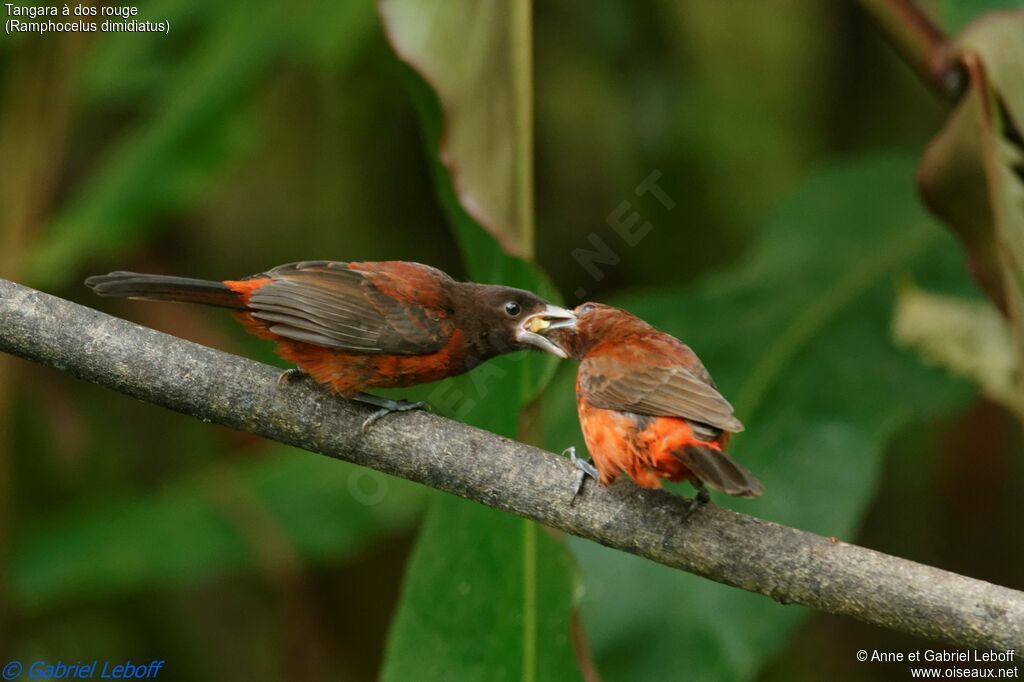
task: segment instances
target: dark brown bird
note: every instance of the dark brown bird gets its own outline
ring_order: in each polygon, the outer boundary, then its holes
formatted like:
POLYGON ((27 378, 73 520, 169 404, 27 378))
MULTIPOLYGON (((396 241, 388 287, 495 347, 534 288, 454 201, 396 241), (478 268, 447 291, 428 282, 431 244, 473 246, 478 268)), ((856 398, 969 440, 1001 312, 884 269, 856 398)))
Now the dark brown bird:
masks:
MULTIPOLYGON (((573 456, 579 467, 607 486, 624 471, 641 487, 660 488, 662 478, 672 481, 690 480, 698 490, 699 501, 707 501, 706 485, 732 495, 752 497, 763 494, 763 484, 724 452, 731 434, 744 430, 728 401, 721 394, 695 353, 684 343, 623 310, 596 303, 586 303, 576 308, 577 323, 556 326, 548 335, 572 357, 580 360, 576 387, 578 412, 584 438, 597 470, 573 456)), ((584 479, 580 475, 577 492, 584 479)))
POLYGON ((564 351, 536 331, 574 319, 570 311, 549 304, 530 292, 505 286, 458 282, 436 268, 412 262, 348 262, 310 261, 282 265, 243 279, 218 282, 160 275, 119 272, 88 278, 85 283, 98 295, 206 304, 230 309, 252 335, 277 342, 276 353, 318 382, 341 394, 382 408, 364 423, 364 427, 387 412, 416 408, 423 404, 389 400, 363 393, 368 388, 408 387, 460 374, 499 354, 536 347, 565 358, 564 351))

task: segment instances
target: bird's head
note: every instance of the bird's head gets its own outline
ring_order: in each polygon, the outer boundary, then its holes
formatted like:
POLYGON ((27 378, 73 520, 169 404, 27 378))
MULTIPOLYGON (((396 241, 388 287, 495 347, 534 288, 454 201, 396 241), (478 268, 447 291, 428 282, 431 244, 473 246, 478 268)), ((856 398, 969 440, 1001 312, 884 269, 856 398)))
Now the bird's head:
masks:
POLYGON ((531 292, 506 286, 469 284, 461 286, 461 295, 467 299, 455 309, 466 312, 458 327, 469 332, 476 341, 477 351, 481 359, 516 350, 539 349, 566 359, 566 352, 542 333, 574 324, 576 318, 572 311, 549 303, 531 292))
POLYGON ((636 331, 650 329, 649 325, 627 311, 600 303, 587 302, 578 306, 572 311, 576 321, 552 327, 544 331, 549 340, 564 351, 567 356, 579 359, 583 357, 598 343, 611 341, 636 331))

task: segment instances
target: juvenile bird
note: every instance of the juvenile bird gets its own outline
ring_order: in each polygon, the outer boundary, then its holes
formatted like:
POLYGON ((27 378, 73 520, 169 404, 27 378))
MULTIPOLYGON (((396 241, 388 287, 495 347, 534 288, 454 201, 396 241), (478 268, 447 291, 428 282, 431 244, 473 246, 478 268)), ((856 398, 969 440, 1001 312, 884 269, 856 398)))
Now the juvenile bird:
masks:
POLYGON ((499 354, 535 347, 565 358, 564 351, 536 331, 572 321, 573 314, 523 290, 504 286, 459 282, 436 268, 412 262, 355 262, 311 261, 283 265, 239 280, 211 281, 161 275, 118 272, 88 278, 85 283, 98 295, 205 304, 230 309, 252 335, 276 342, 276 353, 334 392, 381 408, 364 422, 363 429, 387 412, 414 409, 423 404, 391 400, 364 393, 369 388, 406 387, 458 375, 499 354))
POLYGON ((660 488, 662 478, 672 481, 688 480, 699 490, 694 504, 708 501, 705 485, 732 495, 756 497, 765 491, 761 482, 724 452, 731 434, 744 430, 728 401, 717 390, 712 379, 692 349, 674 337, 659 331, 626 311, 596 303, 585 303, 575 309, 576 322, 556 325, 544 332, 571 357, 580 360, 576 386, 578 414, 585 442, 596 468, 575 456, 574 448, 568 449, 581 472, 577 479, 577 495, 587 473, 608 486, 624 471, 641 487, 660 488))

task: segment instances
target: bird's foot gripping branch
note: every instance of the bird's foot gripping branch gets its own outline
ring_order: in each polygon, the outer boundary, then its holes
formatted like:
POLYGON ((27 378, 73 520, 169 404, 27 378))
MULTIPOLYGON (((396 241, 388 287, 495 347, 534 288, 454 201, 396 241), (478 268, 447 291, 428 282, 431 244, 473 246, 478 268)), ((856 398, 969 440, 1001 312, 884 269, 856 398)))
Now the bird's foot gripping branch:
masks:
POLYGON ((671 566, 788 603, 795 603, 961 646, 1024 652, 1024 593, 708 505, 685 521, 690 501, 662 491, 641 489, 623 480, 611 487, 587 486, 575 505, 566 504, 566 492, 574 479, 575 467, 568 459, 424 412, 414 411, 378 422, 364 434, 359 430, 372 408, 336 397, 309 381, 277 385, 281 370, 162 334, 5 280, 0 280, 0 349, 169 409, 416 481, 671 566))

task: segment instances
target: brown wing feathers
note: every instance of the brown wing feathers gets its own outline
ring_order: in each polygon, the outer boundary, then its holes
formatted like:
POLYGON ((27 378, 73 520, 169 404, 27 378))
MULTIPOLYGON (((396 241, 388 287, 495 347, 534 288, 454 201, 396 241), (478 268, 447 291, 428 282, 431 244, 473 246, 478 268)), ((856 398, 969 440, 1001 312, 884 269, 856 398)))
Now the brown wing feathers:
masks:
POLYGON ((253 292, 249 298, 248 308, 254 318, 270 323, 270 331, 289 339, 326 347, 366 352, 381 352, 387 340, 379 338, 384 322, 379 312, 370 304, 362 290, 362 276, 352 271, 319 268, 312 272, 275 270, 270 272, 271 280, 253 292))
POLYGON ((733 406, 710 384, 705 382, 685 367, 664 362, 649 363, 642 367, 630 366, 628 372, 622 371, 622 364, 616 357, 587 357, 581 364, 580 381, 590 403, 596 407, 659 416, 675 416, 701 422, 732 432, 742 431, 743 426, 733 414, 733 406))
POLYGON ((447 335, 436 318, 432 320, 426 316, 421 306, 410 305, 380 291, 374 282, 372 272, 350 269, 344 263, 328 262, 307 262, 281 266, 266 273, 270 280, 252 293, 247 303, 253 318, 269 323, 269 330, 285 338, 321 346, 365 353, 422 354, 437 350, 443 346, 447 335))

